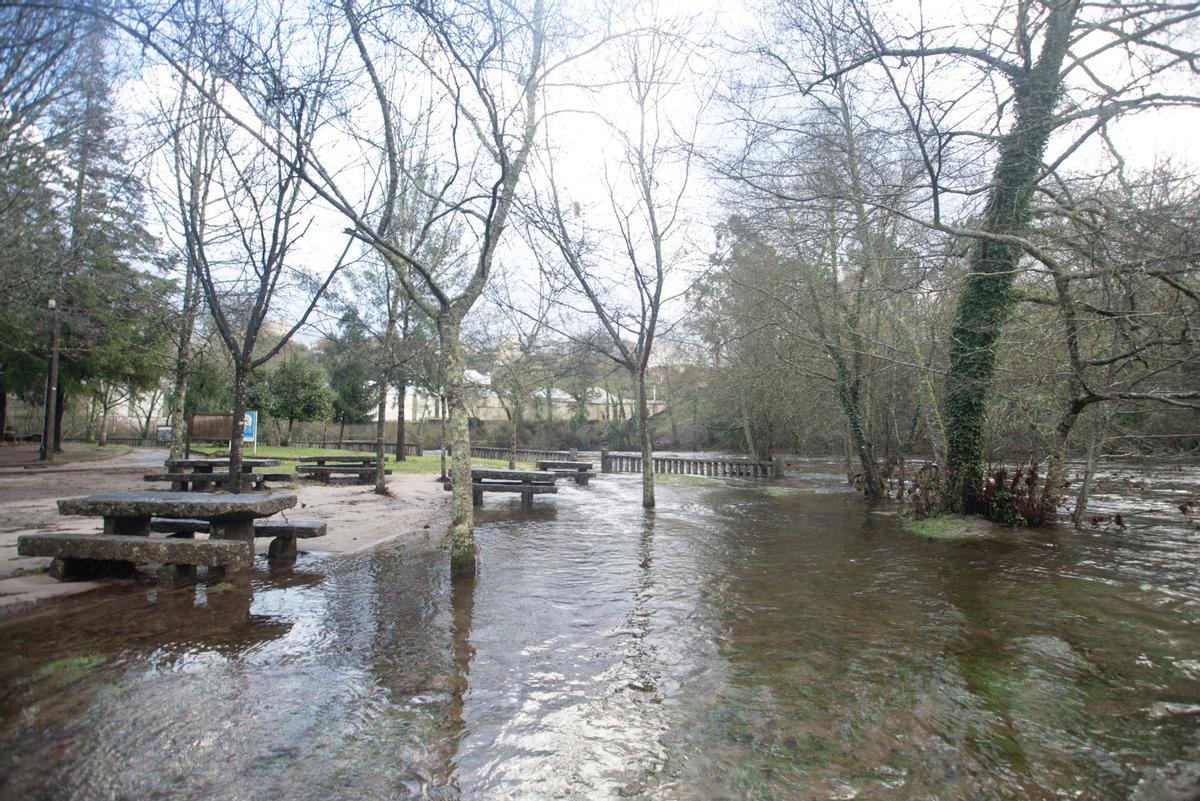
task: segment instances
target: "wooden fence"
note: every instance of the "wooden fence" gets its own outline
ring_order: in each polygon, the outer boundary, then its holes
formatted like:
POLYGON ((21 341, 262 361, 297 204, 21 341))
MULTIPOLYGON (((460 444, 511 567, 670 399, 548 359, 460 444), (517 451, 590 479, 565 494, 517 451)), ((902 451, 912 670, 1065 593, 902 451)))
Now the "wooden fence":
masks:
MULTIPOLYGON (((289 447, 312 449, 337 449, 369 453, 375 453, 376 440, 344 440, 340 443, 336 441, 308 441, 292 440, 289 447)), ((423 452, 419 443, 405 443, 405 455, 420 456, 423 452)), ((385 454, 395 453, 395 442, 385 442, 385 454)))
MULTIPOLYGON (((713 476, 772 478, 782 478, 784 474, 784 464, 781 456, 767 462, 741 458, 656 457, 652 458, 654 473, 713 476)), ((642 472, 643 457, 639 454, 611 453, 601 450, 601 472, 606 473, 642 472)))

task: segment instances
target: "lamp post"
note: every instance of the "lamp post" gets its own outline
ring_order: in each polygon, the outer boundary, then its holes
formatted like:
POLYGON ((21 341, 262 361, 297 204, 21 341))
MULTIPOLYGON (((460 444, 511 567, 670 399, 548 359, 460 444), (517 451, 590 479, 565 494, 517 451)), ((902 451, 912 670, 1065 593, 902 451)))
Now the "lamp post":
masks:
POLYGON ((45 398, 44 419, 39 458, 42 461, 52 461, 54 453, 54 435, 55 407, 58 379, 59 355, 61 332, 61 320, 54 297, 50 298, 48 304, 52 317, 52 330, 50 354, 45 398))

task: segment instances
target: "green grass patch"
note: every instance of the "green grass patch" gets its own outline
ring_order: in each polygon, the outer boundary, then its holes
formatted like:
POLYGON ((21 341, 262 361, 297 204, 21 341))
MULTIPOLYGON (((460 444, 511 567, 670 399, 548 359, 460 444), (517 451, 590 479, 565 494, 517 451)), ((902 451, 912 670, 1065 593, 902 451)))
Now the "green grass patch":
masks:
POLYGON ((982 518, 958 515, 942 515, 920 519, 905 516, 901 518, 901 526, 908 533, 934 540, 949 542, 967 542, 995 538, 995 526, 982 518))
MULTIPOLYGON (((302 457, 320 456, 333 458, 342 457, 354 457, 359 458, 372 455, 368 452, 333 449, 304 448, 285 446, 260 446, 256 454, 246 451, 244 458, 271 458, 281 460, 281 465, 264 469, 265 472, 294 472, 302 457)), ((418 474, 439 474, 441 469, 441 461, 439 455, 407 456, 404 461, 396 461, 393 453, 385 456, 386 465, 395 473, 418 474)), ((472 458, 472 466, 507 468, 507 460, 472 458)), ((209 452, 193 451, 198 455, 206 455, 216 457, 227 456, 228 452, 222 449, 209 452)), ((533 464, 517 462, 518 469, 533 469, 533 464)), ((452 461, 447 456, 447 470, 452 461)))
POLYGON ((107 661, 107 657, 100 655, 83 655, 54 660, 43 665, 35 671, 34 677, 40 679, 53 677, 60 683, 69 683, 75 681, 107 661))
POLYGON ((230 582, 226 581, 221 581, 207 586, 207 592, 211 593, 218 592, 224 592, 233 589, 234 585, 230 582))

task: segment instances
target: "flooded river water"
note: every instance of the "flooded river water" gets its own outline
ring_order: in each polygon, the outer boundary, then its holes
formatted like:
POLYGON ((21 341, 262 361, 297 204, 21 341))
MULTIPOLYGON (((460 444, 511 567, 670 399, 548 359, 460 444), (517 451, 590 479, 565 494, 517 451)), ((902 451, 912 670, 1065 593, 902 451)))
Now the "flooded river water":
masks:
POLYGON ((659 508, 643 513, 637 476, 603 476, 586 488, 565 485, 530 511, 491 496, 478 521, 484 569, 475 581, 450 581, 445 551, 392 548, 348 557, 302 555, 295 570, 271 574, 260 563, 250 583, 158 592, 152 587, 113 587, 0 622, 0 799, 609 799, 1125 799, 1145 773, 1174 760, 1195 758, 1200 720, 1186 708, 1200 703, 1200 533, 1171 506, 1198 492, 1195 475, 1166 473, 1096 499, 1126 512, 1128 528, 1038 532, 1007 542, 950 544, 914 538, 846 489, 834 466, 815 462, 781 482, 673 479, 659 485, 659 508))

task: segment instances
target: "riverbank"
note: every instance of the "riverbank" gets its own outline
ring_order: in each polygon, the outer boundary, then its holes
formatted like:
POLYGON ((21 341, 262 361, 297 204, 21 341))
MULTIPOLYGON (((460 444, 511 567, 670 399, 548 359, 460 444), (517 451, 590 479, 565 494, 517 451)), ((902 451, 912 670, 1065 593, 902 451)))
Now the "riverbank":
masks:
MULTIPOLYGON (((130 449, 105 461, 73 461, 38 470, 0 469, 0 614, 41 601, 93 590, 103 585, 98 582, 58 582, 45 574, 50 559, 22 557, 15 552, 19 535, 41 531, 82 532, 101 530, 101 520, 59 516, 56 504, 59 499, 106 491, 145 490, 142 474, 162 464, 163 451, 153 449, 130 449)), ((303 550, 316 553, 343 554, 360 552, 394 542, 433 543, 444 537, 448 526, 448 495, 436 479, 436 467, 424 465, 426 472, 397 472, 386 480, 390 496, 378 496, 369 485, 323 485, 300 481, 280 487, 299 493, 299 504, 287 513, 287 517, 322 520, 328 523, 328 536, 302 542, 303 550)), ((265 539, 256 542, 256 551, 264 554, 270 543, 265 539)))

